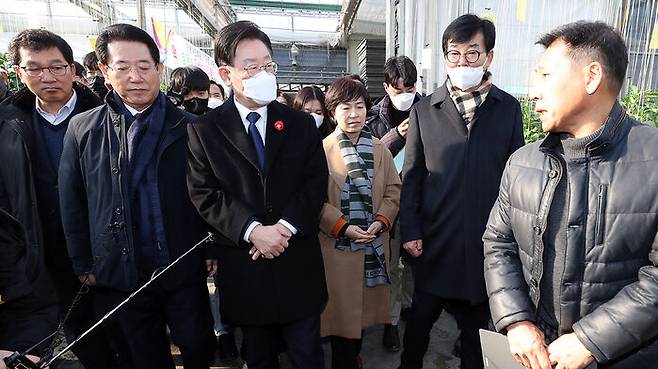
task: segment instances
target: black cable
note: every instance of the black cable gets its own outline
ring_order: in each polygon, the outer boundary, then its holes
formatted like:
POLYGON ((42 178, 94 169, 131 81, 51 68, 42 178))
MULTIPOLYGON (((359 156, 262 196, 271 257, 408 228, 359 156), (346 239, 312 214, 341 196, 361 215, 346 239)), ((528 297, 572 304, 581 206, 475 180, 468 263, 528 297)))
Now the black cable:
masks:
POLYGON ((82 339, 103 323, 138 294, 150 285, 187 255, 194 251, 199 246, 214 239, 212 233, 208 233, 208 235, 168 265, 155 270, 149 280, 137 290, 131 293, 128 297, 107 313, 103 317, 74 340, 58 353, 47 360, 45 358, 41 360, 36 364, 25 357, 28 353, 52 337, 60 332, 74 307, 78 304, 83 294, 88 293, 89 289, 86 284, 88 276, 84 279, 83 285, 74 299, 62 322, 58 326, 57 330, 24 352, 15 352, 11 355, 3 360, 8 369, 42 369, 49 366, 56 360, 69 350, 82 339))

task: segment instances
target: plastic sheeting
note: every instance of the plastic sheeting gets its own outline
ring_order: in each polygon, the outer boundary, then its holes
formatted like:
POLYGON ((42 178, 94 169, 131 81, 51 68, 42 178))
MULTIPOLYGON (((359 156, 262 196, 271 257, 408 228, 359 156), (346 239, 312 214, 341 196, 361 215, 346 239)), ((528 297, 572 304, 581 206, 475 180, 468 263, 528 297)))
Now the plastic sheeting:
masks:
POLYGON ((443 31, 451 21, 461 14, 471 13, 491 19, 495 23, 497 35, 493 61, 491 69, 495 83, 515 95, 526 95, 530 87, 532 71, 542 48, 533 44, 541 35, 561 25, 578 20, 601 20, 617 28, 627 42, 629 52, 628 83, 638 86, 642 89, 658 89, 658 64, 655 59, 658 54, 658 0, 452 0, 446 1, 424 0, 400 0, 396 12, 399 26, 397 30, 398 42, 397 55, 407 55, 415 61, 419 68, 421 91, 430 93, 446 79, 441 40, 443 31))

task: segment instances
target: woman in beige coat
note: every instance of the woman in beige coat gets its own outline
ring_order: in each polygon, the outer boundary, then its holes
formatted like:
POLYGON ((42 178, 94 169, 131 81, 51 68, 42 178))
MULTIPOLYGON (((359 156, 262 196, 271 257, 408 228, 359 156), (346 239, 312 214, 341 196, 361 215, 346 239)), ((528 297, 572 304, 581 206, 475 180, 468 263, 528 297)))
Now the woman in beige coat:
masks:
POLYGON ((376 324, 384 324, 390 322, 389 299, 390 290, 388 274, 389 229, 399 210, 400 182, 391 154, 383 144, 364 129, 366 113, 370 107, 370 101, 364 85, 345 76, 333 82, 326 96, 327 108, 337 124, 336 130, 324 139, 323 143, 329 169, 328 193, 326 202, 321 213, 320 238, 329 296, 327 305, 321 317, 321 333, 323 337, 330 336, 332 348, 332 369, 357 369, 363 329, 376 324))

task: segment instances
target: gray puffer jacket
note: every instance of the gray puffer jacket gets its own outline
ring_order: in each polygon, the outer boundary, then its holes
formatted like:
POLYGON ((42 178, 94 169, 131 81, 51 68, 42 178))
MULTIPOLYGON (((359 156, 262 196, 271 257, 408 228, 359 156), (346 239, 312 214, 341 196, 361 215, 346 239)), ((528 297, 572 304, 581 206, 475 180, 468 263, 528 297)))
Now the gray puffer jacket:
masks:
POLYGON ((483 239, 485 251, 485 277, 493 321, 497 330, 502 331, 511 324, 523 320, 535 321, 543 268, 544 234, 555 188, 566 168, 568 176, 570 197, 565 267, 560 290, 561 313, 558 318, 560 334, 573 331, 600 364, 636 355, 652 361, 658 368, 658 129, 638 122, 628 117, 619 104, 615 103, 602 134, 587 146, 588 156, 564 168, 558 161, 559 136, 550 134, 542 142, 528 145, 515 152, 509 160, 502 178, 499 197, 491 213, 483 239))

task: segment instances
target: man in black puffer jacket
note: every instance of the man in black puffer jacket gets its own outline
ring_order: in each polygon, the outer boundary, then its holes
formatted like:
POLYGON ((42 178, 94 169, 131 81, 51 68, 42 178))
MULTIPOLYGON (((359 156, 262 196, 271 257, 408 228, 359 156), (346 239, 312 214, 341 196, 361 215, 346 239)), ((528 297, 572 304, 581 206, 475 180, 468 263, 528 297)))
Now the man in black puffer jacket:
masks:
MULTIPOLYGON (((20 243, 2 245, 10 253, 16 253, 17 265, 12 265, 15 259, 0 257, 0 262, 11 268, 14 279, 23 281, 12 286, 15 301, 12 308, 5 307, 0 315, 0 344, 7 348, 25 350, 54 331, 58 320, 63 320, 81 286, 74 273, 67 251, 60 213, 57 172, 65 133, 71 117, 102 104, 101 100, 86 87, 73 81, 75 70, 72 49, 64 39, 50 31, 39 29, 26 29, 12 39, 9 48, 17 73, 25 87, 3 101, 0 107, 0 206, 19 228, 20 243), (41 319, 51 319, 41 324, 36 323, 41 319), (16 340, 19 333, 24 339, 16 340), (18 324, 24 320, 25 325, 18 324)), ((103 369, 112 367, 114 356, 105 347, 107 343, 102 329, 80 341, 73 350, 85 367, 103 369)), ((93 291, 81 297, 64 324, 64 332, 69 343, 95 322, 93 291)), ((35 353, 43 355, 48 343, 39 347, 35 353)))
POLYGON ((627 50, 622 39, 611 27, 599 22, 577 22, 562 27, 542 37, 538 43, 546 47, 537 69, 537 85, 533 93, 544 131, 550 132, 544 141, 520 148, 509 160, 502 179, 499 197, 492 211, 484 237, 485 255, 485 276, 493 321, 497 330, 507 332, 511 350, 518 361, 528 368, 582 368, 595 360, 602 369, 658 369, 658 180, 658 130, 629 118, 616 99, 622 85, 627 65, 627 50))

